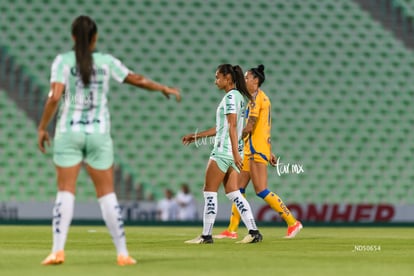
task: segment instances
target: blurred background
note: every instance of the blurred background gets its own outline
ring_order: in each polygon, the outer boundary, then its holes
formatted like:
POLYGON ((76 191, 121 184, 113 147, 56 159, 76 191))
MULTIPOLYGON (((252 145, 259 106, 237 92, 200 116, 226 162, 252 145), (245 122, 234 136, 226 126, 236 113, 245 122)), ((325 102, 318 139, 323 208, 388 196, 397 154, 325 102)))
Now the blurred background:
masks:
MULTIPOLYGON (((262 87, 272 101, 272 144, 274 153, 279 157, 279 169, 269 167, 269 188, 278 193, 287 204, 322 204, 326 206, 372 206, 372 218, 375 222, 375 206, 393 206, 395 213, 406 214, 403 220, 414 221, 407 211, 414 207, 414 161, 414 113, 412 107, 414 92, 413 18, 414 14, 414 0, 242 0, 238 1, 224 0, 156 0, 152 1, 78 0, 45 1, 17 0, 0 2, 0 204, 4 210, 15 203, 53 203, 56 194, 55 173, 52 161, 52 149, 44 156, 37 149, 37 127, 49 88, 50 66, 55 56, 72 48, 70 29, 73 19, 82 13, 92 17, 98 25, 98 50, 114 55, 133 71, 181 89, 183 99, 181 103, 166 99, 159 93, 153 93, 112 82, 109 102, 112 119, 112 133, 115 148, 116 190, 119 199, 125 203, 155 202, 163 198, 166 188, 178 192, 182 184, 187 183, 196 200, 201 206, 204 171, 212 146, 209 140, 186 147, 181 144, 181 136, 215 126, 215 109, 223 96, 214 85, 214 76, 217 65, 224 63, 238 64, 245 70, 264 63, 266 80, 262 87)), ((77 201, 81 203, 96 203, 92 182, 83 169, 78 181, 77 201)), ((247 193, 252 202, 262 203, 249 188, 247 193)), ((228 202, 221 192, 219 202, 228 202)))

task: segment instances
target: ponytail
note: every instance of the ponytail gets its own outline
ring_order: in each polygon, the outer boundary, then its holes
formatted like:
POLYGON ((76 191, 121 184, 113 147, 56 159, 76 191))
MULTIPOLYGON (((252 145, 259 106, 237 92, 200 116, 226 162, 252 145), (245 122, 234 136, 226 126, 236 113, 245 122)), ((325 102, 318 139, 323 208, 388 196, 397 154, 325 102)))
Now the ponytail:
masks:
POLYGON ((75 43, 74 48, 76 59, 76 67, 80 74, 84 86, 88 86, 90 84, 93 71, 93 61, 92 52, 90 48, 91 43, 94 36, 97 32, 97 28, 96 24, 90 17, 86 16, 78 16, 72 24, 72 35, 75 39, 75 43))
POLYGON ((244 74, 242 68, 238 65, 234 65, 236 66, 233 66, 234 75, 234 79, 233 79, 236 85, 236 89, 242 93, 245 97, 251 101, 252 99, 252 97, 247 88, 244 76, 244 74))
POLYGON ((232 66, 234 65, 228 64, 222 64, 218 66, 217 70, 224 75, 226 75, 230 74, 233 82, 234 82, 237 90, 245 97, 249 100, 252 100, 252 97, 247 88, 242 68, 238 65, 232 66))

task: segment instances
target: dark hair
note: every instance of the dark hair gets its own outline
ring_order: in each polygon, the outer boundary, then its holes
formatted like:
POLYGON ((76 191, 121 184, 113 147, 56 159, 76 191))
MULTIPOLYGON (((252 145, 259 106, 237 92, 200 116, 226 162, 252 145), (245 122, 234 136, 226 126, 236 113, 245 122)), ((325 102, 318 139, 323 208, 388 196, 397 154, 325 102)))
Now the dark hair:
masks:
POLYGON ((97 27, 95 22, 91 18, 87 16, 81 15, 74 20, 72 24, 72 34, 75 38, 75 43, 74 48, 76 59, 76 64, 77 68, 80 73, 82 81, 85 86, 89 85, 91 80, 91 76, 93 72, 93 62, 92 53, 90 49, 90 45, 94 36, 97 32, 97 27))
POLYGON ((181 187, 183 192, 187 194, 190 193, 190 189, 188 185, 189 184, 183 183, 181 187))
POLYGON ((238 65, 232 66, 234 65, 228 64, 222 64, 217 67, 217 71, 222 74, 226 75, 230 74, 233 82, 235 83, 237 91, 238 90, 242 95, 252 101, 252 97, 247 88, 242 68, 238 65))
POLYGON ((259 67, 253 68, 252 67, 249 71, 253 74, 254 77, 259 79, 258 86, 260 87, 263 82, 265 81, 265 77, 264 70, 265 68, 263 64, 261 64, 257 66, 259 67))

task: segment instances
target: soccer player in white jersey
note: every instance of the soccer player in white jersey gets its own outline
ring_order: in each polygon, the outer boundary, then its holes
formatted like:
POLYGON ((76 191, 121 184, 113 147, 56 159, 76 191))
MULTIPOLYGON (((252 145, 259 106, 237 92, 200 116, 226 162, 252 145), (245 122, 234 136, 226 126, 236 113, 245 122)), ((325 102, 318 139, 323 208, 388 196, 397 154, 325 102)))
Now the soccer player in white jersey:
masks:
POLYGON ((38 129, 38 145, 43 154, 46 150, 44 145, 49 143, 50 139, 46 128, 59 108, 54 141, 53 161, 56 167, 58 192, 53 210, 53 245, 50 255, 41 263, 45 265, 60 264, 65 260, 64 249, 70 224, 73 216, 76 180, 83 160, 86 164, 86 168, 94 184, 104 220, 108 228, 117 251, 117 265, 131 265, 137 262, 130 256, 127 249, 123 222, 113 184, 113 145, 110 133, 110 117, 107 104, 107 96, 109 92, 109 81, 111 77, 119 82, 129 84, 152 91, 160 91, 166 96, 173 95, 180 101, 180 94, 178 89, 165 86, 138 74, 132 72, 116 58, 111 55, 94 51, 97 39, 97 24, 88 16, 78 16, 72 24, 72 36, 74 43, 74 47, 72 51, 57 55, 53 63, 51 73, 51 88, 38 129))
POLYGON ((204 198, 203 225, 202 234, 194 239, 186 241, 186 243, 200 244, 207 243, 213 243, 212 232, 217 213, 217 194, 220 184, 223 183, 227 198, 235 204, 240 215, 249 232, 239 243, 254 243, 262 241, 262 236, 258 230, 249 204, 239 191, 237 181, 237 177, 242 167, 243 159, 243 145, 242 132, 245 120, 244 116, 247 103, 251 100, 251 96, 247 89, 242 69, 238 65, 234 66, 230 64, 223 64, 218 66, 215 77, 215 83, 218 88, 226 93, 217 109, 216 116, 216 126, 208 130, 198 133, 188 134, 182 138, 183 144, 187 145, 195 141, 199 138, 215 136, 215 143, 207 166, 203 191, 204 198))

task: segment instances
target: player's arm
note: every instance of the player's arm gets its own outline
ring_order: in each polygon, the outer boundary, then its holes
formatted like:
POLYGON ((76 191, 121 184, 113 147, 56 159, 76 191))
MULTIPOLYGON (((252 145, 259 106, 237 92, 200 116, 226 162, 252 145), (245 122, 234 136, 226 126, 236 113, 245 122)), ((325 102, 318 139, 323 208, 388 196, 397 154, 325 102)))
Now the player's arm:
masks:
POLYGON ((65 85, 63 83, 53 82, 51 84, 51 88, 44 109, 38 128, 38 146, 41 152, 45 153, 46 149, 45 148, 45 142, 50 145, 49 135, 47 131, 47 127, 57 111, 59 102, 65 89, 65 85))
POLYGON ((236 166, 241 170, 242 168, 242 161, 243 161, 240 155, 239 150, 237 130, 237 115, 233 113, 226 115, 228 123, 229 129, 229 135, 231 143, 232 149, 233 159, 236 166))
POLYGON ((249 109, 250 109, 248 118, 247 123, 245 127, 242 132, 243 138, 245 138, 252 133, 255 127, 259 117, 261 113, 260 111, 262 107, 261 105, 261 101, 259 100, 257 100, 253 102, 251 100, 249 103, 249 109))
POLYGON ((216 129, 217 128, 213 127, 209 129, 201 132, 197 132, 186 135, 182 138, 182 143, 185 145, 187 145, 195 141, 200 138, 207 137, 215 136, 216 134, 216 129))
POLYGON ((277 164, 277 156, 272 152, 272 148, 271 141, 269 141, 270 143, 270 151, 271 153, 269 162, 272 166, 276 166, 277 164))
POLYGON ((258 118, 254 116, 249 116, 248 121, 244 129, 243 128, 242 137, 244 138, 252 133, 253 130, 258 120, 258 118))
POLYGON ((170 95, 175 95, 177 101, 181 101, 181 96, 179 91, 177 88, 173 88, 159 83, 152 80, 142 75, 137 74, 133 73, 128 73, 128 74, 124 80, 124 84, 125 83, 151 91, 161 91, 168 99, 170 95))
MULTIPOLYGON (((277 162, 278 157, 272 152, 272 144, 271 137, 269 137, 269 141, 267 142, 269 142, 270 152, 271 153, 269 162, 272 166, 276 166, 278 161, 277 162)), ((268 118, 268 125, 270 126, 271 123, 270 118, 269 116, 268 118)), ((269 114, 270 112, 270 107, 269 109, 269 114)))
POLYGON ((277 165, 278 159, 277 161, 278 157, 272 152, 272 148, 271 137, 269 137, 269 141, 270 153, 270 159, 269 161, 270 165, 275 166, 277 165))

